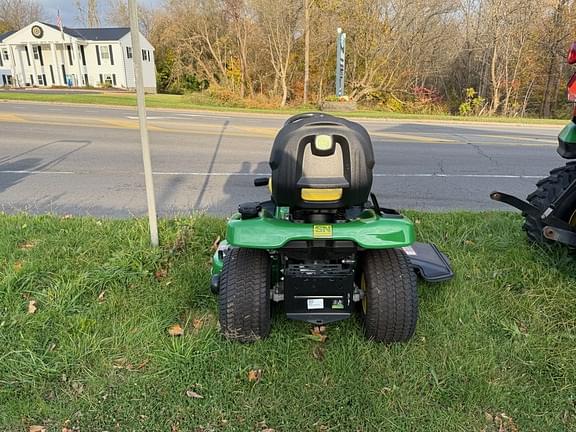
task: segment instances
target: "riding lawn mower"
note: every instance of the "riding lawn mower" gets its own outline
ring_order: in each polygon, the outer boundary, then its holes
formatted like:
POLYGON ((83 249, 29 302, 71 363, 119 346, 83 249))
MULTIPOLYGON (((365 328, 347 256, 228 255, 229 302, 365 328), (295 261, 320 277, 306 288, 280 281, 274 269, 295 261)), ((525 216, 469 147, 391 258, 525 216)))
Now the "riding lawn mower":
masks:
MULTIPOLYGON (((537 183, 537 189, 527 197, 526 201, 502 192, 492 192, 490 196, 493 200, 503 202, 521 210, 525 219, 523 227, 530 241, 537 244, 551 244, 555 242, 576 248, 576 160, 563 166, 552 170, 548 176, 537 183)), ((559 144, 557 151, 562 158, 569 160, 576 159, 576 104, 572 120, 563 128, 558 137, 559 144)), ((576 103, 576 72, 569 81, 567 88, 568 100, 576 103)), ((576 41, 571 47, 568 56, 568 64, 576 64, 576 41)))
POLYGON ((370 135, 360 124, 322 113, 304 113, 288 119, 274 140, 270 158, 271 177, 254 179, 255 186, 269 187, 271 200, 240 204, 237 212, 228 221, 225 240, 220 243, 213 257, 211 289, 219 295, 219 319, 222 334, 227 338, 241 342, 250 342, 268 337, 271 323, 271 302, 283 302, 287 318, 322 325, 349 318, 358 308, 365 334, 369 339, 388 343, 406 341, 414 334, 418 313, 417 275, 430 282, 450 280, 453 275, 448 258, 434 245, 415 242, 414 223, 394 210, 380 207, 376 197, 371 191, 375 161, 370 135))

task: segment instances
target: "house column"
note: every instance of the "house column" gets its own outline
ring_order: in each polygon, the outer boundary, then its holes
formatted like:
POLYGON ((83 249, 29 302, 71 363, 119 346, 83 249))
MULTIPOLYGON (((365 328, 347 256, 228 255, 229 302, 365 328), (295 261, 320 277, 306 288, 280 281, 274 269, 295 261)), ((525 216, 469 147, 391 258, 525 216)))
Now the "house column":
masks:
POLYGON ((57 77, 57 85, 61 86, 65 85, 60 65, 58 64, 56 50, 55 43, 51 42, 53 43, 50 43, 50 47, 52 56, 52 60, 53 66, 56 70, 54 71, 55 73, 55 77, 57 77))
POLYGON ((73 45, 74 55, 76 59, 77 67, 77 73, 78 77, 77 82, 77 86, 81 86, 82 84, 83 77, 82 68, 82 60, 80 50, 77 41, 74 41, 73 45))
POLYGON ((19 62, 21 70, 21 72, 20 76, 16 75, 16 81, 18 81, 18 86, 21 87, 25 87, 26 81, 26 71, 24 65, 24 63, 22 57, 22 50, 21 50, 16 47, 11 47, 12 49, 12 56, 16 51, 18 54, 19 62))
POLYGON ((33 75, 34 81, 38 86, 38 76, 37 72, 36 63, 33 52, 32 45, 29 41, 27 44, 29 56, 33 67, 34 77, 33 75))
POLYGON ((19 86, 19 82, 17 66, 16 59, 14 52, 13 46, 12 45, 8 45, 8 47, 10 58, 12 65, 12 85, 15 87, 19 86))

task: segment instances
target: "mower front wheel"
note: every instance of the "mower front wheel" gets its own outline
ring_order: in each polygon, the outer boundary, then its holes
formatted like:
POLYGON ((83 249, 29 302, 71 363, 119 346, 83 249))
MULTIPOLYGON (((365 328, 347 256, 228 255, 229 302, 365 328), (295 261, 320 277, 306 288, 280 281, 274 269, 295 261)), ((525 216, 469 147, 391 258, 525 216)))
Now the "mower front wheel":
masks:
POLYGON ((418 300, 416 276, 409 259, 402 249, 386 249, 384 250, 372 250, 364 253, 363 262, 363 271, 361 277, 361 286, 364 292, 361 311, 365 334, 369 339, 384 343, 403 342, 409 340, 414 333, 418 314, 418 300))
POLYGON ((228 339, 246 343, 266 338, 270 331, 270 257, 266 251, 253 249, 240 249, 234 248, 229 250, 224 259, 220 280, 219 301, 219 317, 221 333, 228 339))

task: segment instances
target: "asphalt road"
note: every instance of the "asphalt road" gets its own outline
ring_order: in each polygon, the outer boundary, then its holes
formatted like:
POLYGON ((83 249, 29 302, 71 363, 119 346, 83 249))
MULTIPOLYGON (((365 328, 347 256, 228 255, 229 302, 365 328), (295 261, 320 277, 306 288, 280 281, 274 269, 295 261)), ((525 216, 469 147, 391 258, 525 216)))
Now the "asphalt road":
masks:
MULTIPOLYGON (((120 217, 146 214, 146 202, 136 113, 134 109, 28 103, 0 102, 0 209, 7 212, 25 211, 120 217)), ((529 126, 378 120, 361 120, 372 135, 376 159, 374 189, 382 206, 430 210, 465 209, 508 209, 489 200, 489 193, 496 189, 524 196, 533 190, 537 180, 565 162, 555 153, 556 138, 561 126, 529 126)), ((148 113, 158 211, 163 215, 188 214, 196 210, 225 215, 235 210, 239 202, 268 199, 266 189, 252 187, 253 177, 269 173, 267 162, 273 137, 287 117, 278 115, 163 111, 151 109, 148 113)))

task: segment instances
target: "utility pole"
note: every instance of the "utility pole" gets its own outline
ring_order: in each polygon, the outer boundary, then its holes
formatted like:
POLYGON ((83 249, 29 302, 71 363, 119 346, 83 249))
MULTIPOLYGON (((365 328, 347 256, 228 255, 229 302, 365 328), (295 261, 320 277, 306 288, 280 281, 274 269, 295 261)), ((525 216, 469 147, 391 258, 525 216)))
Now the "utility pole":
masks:
POLYGON ((307 105, 308 97, 309 75, 309 62, 310 40, 310 18, 309 14, 310 0, 304 0, 305 26, 305 38, 304 69, 304 80, 303 99, 303 103, 307 105))
POLYGON ((139 26, 138 11, 136 0, 128 0, 130 20, 131 37, 133 50, 133 60, 137 98, 138 113, 144 170, 147 201, 149 225, 151 241, 152 247, 158 247, 159 243, 157 220, 153 178, 147 124, 143 75, 142 55, 139 26))

